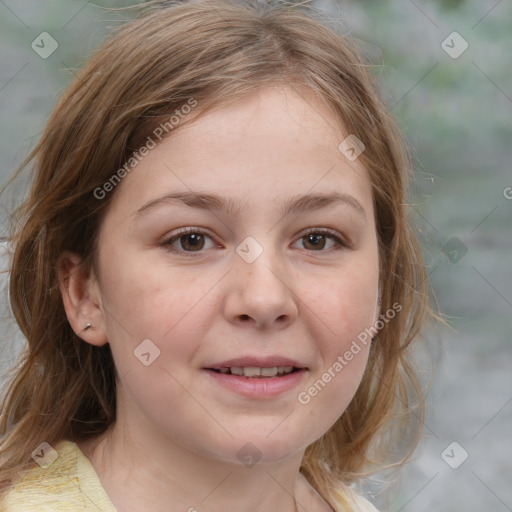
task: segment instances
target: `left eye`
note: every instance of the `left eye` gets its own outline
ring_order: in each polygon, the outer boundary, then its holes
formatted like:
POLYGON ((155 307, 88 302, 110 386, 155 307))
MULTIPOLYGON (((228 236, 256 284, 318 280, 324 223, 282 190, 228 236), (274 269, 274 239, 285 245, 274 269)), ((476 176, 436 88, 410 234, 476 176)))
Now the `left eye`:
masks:
MULTIPOLYGON (((306 243, 312 245, 313 247, 322 249, 326 247, 325 246, 326 239, 330 239, 334 242, 335 250, 338 250, 342 248, 346 247, 346 245, 340 237, 333 233, 327 230, 321 229, 309 229, 307 233, 303 234, 300 240, 306 239, 306 243)), ((313 251, 316 252, 327 252, 325 251, 313 251)))
MULTIPOLYGON (((213 241, 212 238, 203 231, 195 228, 185 228, 165 240, 161 245, 173 252, 183 252, 188 253, 199 252, 205 248, 205 237, 213 241), (181 251, 174 245, 178 242, 181 247, 181 251)), ((308 249, 314 252, 327 252, 321 250, 326 248, 326 240, 330 239, 334 242, 335 250, 338 250, 348 245, 337 235, 329 231, 322 229, 315 229, 311 228, 298 239, 305 240, 305 244, 309 245, 314 249, 308 249)))

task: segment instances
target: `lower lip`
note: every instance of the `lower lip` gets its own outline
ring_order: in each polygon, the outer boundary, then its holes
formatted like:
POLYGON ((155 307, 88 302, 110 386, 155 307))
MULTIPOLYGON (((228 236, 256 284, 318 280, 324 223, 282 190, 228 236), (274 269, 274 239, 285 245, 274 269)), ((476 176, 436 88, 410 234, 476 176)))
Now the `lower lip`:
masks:
POLYGON ((228 374, 219 373, 212 370, 205 371, 218 383, 228 389, 242 395, 253 398, 273 397, 290 390, 296 387, 303 379, 307 371, 308 370, 304 369, 279 377, 253 378, 228 374))

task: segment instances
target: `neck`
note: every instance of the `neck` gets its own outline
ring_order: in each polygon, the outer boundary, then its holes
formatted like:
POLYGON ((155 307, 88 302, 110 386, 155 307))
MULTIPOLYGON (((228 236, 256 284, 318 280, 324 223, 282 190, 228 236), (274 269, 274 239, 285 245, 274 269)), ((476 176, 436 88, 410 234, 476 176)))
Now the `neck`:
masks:
POLYGON ((195 453, 170 441, 164 450, 161 445, 136 441, 142 439, 115 425, 108 432, 93 442, 78 444, 95 469, 100 481, 118 512, 128 512, 150 508, 155 512, 192 512, 222 510, 235 510, 243 512, 265 512, 269 510, 279 510, 283 512, 301 512, 305 510, 321 510, 318 505, 322 500, 311 488, 299 470, 303 452, 297 454, 285 462, 248 466, 216 460, 195 453))

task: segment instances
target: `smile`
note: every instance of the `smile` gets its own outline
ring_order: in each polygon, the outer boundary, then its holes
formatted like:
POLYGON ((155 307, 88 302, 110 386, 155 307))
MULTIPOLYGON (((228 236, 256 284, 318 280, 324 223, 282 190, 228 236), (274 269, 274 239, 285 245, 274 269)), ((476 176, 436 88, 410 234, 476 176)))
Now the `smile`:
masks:
POLYGON ((303 380, 308 372, 307 368, 285 367, 225 367, 217 369, 208 368, 204 370, 212 383, 220 388, 248 398, 257 399, 262 399, 275 397, 302 385, 303 380))
POLYGON ((243 376, 251 378, 269 378, 277 376, 282 376, 300 370, 292 366, 256 367, 252 366, 240 367, 232 366, 234 367, 226 367, 215 370, 222 374, 243 376))

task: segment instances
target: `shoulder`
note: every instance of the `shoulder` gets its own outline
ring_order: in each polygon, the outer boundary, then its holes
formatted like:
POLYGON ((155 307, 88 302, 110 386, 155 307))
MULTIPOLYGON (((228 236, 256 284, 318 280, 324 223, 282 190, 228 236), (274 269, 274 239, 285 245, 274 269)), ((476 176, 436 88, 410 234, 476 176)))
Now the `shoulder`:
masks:
POLYGON ((25 472, 22 477, 7 494, 2 502, 1 512, 16 512, 28 510, 37 510, 41 512, 74 511, 87 512, 101 510, 107 512, 116 512, 100 483, 91 465, 75 443, 67 440, 62 440, 52 447, 48 444, 41 447, 41 463, 25 472))
POLYGON ((358 493, 350 486, 344 485, 343 487, 336 491, 337 501, 339 505, 337 512, 379 512, 371 502, 358 493))

